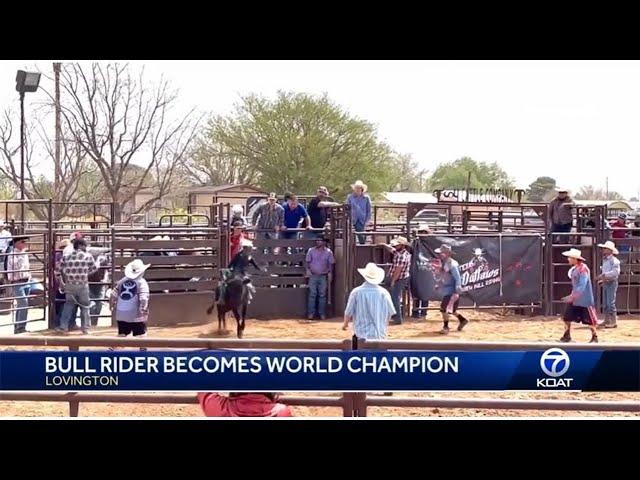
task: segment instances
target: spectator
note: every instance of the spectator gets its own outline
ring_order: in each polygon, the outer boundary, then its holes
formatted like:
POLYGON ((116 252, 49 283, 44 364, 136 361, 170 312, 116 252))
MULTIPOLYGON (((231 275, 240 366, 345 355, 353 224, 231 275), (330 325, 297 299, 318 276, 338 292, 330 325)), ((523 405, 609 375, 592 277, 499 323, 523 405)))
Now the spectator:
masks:
POLYGON ((391 296, 396 313, 394 316, 395 324, 401 324, 403 321, 403 316, 401 303, 403 292, 408 286, 410 277, 411 255, 407 248, 410 242, 404 237, 400 236, 391 240, 390 245, 384 244, 381 245, 393 255, 393 263, 389 272, 390 278, 391 296))
POLYGON ((602 269, 602 273, 597 278, 598 284, 602 284, 603 298, 603 307, 605 315, 605 319, 602 325, 606 328, 617 328, 617 317, 616 296, 620 271, 620 261, 615 255, 619 253, 613 241, 608 241, 603 244, 597 245, 603 250, 602 269))
MULTIPOLYGON (((59 277, 55 276, 53 280, 55 295, 55 327, 57 328, 61 327, 61 317, 66 298, 65 293, 61 290, 61 286, 59 282, 59 277)), ((55 270, 59 270, 63 257, 63 252, 70 243, 71 243, 69 239, 64 239, 58 242, 54 255, 54 260, 55 270)), ((69 330, 77 328, 76 318, 77 316, 77 306, 76 304, 70 318, 69 330)))
MULTIPOLYGON (((629 229, 626 224, 627 216, 625 213, 620 213, 614 221, 610 222, 611 234, 612 239, 617 240, 623 240, 628 237, 629 229)), ((630 249, 630 245, 619 245, 618 250, 622 253, 628 253, 630 249)))
MULTIPOLYGON (((367 226, 371 223, 372 207, 370 197, 366 194, 367 190, 367 185, 360 180, 358 180, 351 186, 353 191, 347 198, 346 202, 349 206, 351 210, 351 217, 353 226, 356 232, 364 232, 367 226)), ((366 237, 363 233, 357 236, 359 244, 364 244, 366 241, 366 237)))
POLYGON ((335 260, 332 252, 327 246, 327 239, 319 236, 316 240, 316 246, 309 249, 306 256, 307 277, 309 278, 308 310, 307 312, 309 321, 316 317, 316 300, 317 302, 317 313, 322 320, 326 319, 326 307, 328 290, 328 286, 331 282, 332 271, 335 260))
POLYGON ((562 253, 568 260, 571 267, 568 274, 572 284, 572 289, 571 294, 561 300, 567 303, 565 312, 563 316, 563 320, 565 324, 565 331, 560 340, 562 342, 571 342, 571 323, 575 322, 589 325, 592 335, 591 339, 589 343, 597 343, 598 339, 596 330, 597 326, 597 318, 595 310, 595 305, 591 281, 591 275, 580 250, 573 248, 562 253))
POLYGON ((70 255, 74 252, 74 247, 72 242, 77 239, 83 239, 83 234, 80 232, 74 232, 70 235, 69 239, 69 243, 65 248, 63 251, 63 257, 70 255))
POLYGON ((6 270, 9 283, 13 288, 14 295, 16 298, 16 309, 14 327, 14 334, 26 333, 26 324, 28 319, 29 297, 37 291, 42 291, 43 289, 41 285, 33 280, 31 270, 30 262, 27 245, 28 236, 15 236, 9 248, 9 253, 6 258, 6 270))
POLYGON ((570 198, 566 189, 559 189, 557 197, 549 203, 549 214, 551 225, 551 233, 571 233, 573 222, 573 215, 572 208, 574 205, 573 200, 570 198))
POLYGON ((198 393, 197 397, 200 405, 206 417, 292 417, 291 409, 286 405, 278 402, 278 395, 270 392, 240 393, 235 393, 231 392, 228 397, 215 393, 198 393))
POLYGON ((329 193, 326 187, 320 186, 317 190, 317 196, 311 199, 307 207, 307 211, 310 219, 311 219, 311 228, 317 231, 308 232, 310 237, 322 237, 324 233, 316 230, 324 229, 327 222, 327 209, 331 207, 341 206, 336 202, 330 201, 329 197, 329 193))
POLYGON ((311 222, 307 211, 303 206, 299 204, 297 196, 291 193, 284 210, 284 227, 283 238, 288 239, 294 239, 298 237, 298 232, 291 232, 286 230, 298 229, 302 221, 306 219, 307 225, 307 229, 311 228, 311 222))
POLYGON ((380 286, 385 276, 385 271, 374 263, 368 263, 366 267, 358 270, 366 282, 351 291, 344 314, 343 330, 348 330, 349 321, 353 322, 354 337, 370 340, 387 338, 387 326, 390 319, 396 312, 389 292, 380 286))
POLYGON ((89 310, 90 306, 89 291, 89 282, 88 277, 98 269, 95 259, 90 253, 86 252, 87 245, 84 239, 76 237, 72 243, 74 251, 69 255, 63 255, 59 268, 56 273, 61 290, 65 292, 65 304, 62 313, 60 327, 56 330, 59 332, 66 332, 76 305, 80 308, 82 334, 90 334, 90 319, 89 310))
POLYGON ((110 263, 108 255, 104 254, 99 254, 96 259, 97 270, 88 277, 89 282, 90 304, 90 308, 91 326, 97 326, 102 309, 107 285, 106 285, 108 277, 108 267, 110 263))
POLYGON ((141 259, 136 259, 125 266, 124 276, 116 285, 112 291, 110 298, 110 306, 118 325, 118 337, 125 337, 131 334, 135 337, 138 336, 145 336, 147 332, 147 323, 149 311, 149 300, 150 290, 147 281, 143 278, 145 271, 151 266, 143 263, 141 259))
POLYGON ((6 252, 8 248, 11 241, 12 237, 11 231, 9 229, 9 225, 2 221, 0 221, 0 254, 6 252))
POLYGON ((262 231, 257 234, 266 239, 278 239, 278 233, 283 229, 284 221, 284 208, 277 203, 277 198, 275 193, 270 193, 267 202, 257 209, 253 216, 252 221, 257 230, 262 231))

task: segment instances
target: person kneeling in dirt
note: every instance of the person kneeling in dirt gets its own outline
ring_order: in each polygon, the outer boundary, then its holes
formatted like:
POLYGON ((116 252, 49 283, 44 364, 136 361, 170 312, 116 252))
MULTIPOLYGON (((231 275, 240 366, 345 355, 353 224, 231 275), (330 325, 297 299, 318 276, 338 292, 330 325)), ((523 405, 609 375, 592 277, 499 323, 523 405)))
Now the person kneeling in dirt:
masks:
MULTIPOLYGON (((124 277, 118 281, 110 296, 110 307, 118 324, 118 337, 127 337, 130 333, 135 337, 146 336, 147 330, 147 324, 149 309, 149 299, 150 291, 148 283, 143 277, 144 273, 149 266, 145 264, 139 259, 135 259, 125 267, 124 277)), ((144 347, 139 350, 146 350, 144 347)))
POLYGON ((256 292, 255 288, 250 282, 250 278, 246 272, 249 265, 253 265, 258 271, 267 271, 259 267, 251 255, 253 244, 250 240, 245 239, 241 241, 240 245, 242 249, 232 260, 229 264, 226 270, 221 270, 222 276, 220 286, 218 290, 218 297, 217 302, 220 304, 224 303, 226 288, 226 283, 235 276, 239 276, 243 278, 249 289, 250 293, 250 300, 256 292))
POLYGON ((224 396, 214 392, 206 393, 202 392, 197 395, 198 401, 206 417, 293 417, 290 407, 282 403, 278 403, 278 394, 269 392, 229 393, 229 396, 224 396))

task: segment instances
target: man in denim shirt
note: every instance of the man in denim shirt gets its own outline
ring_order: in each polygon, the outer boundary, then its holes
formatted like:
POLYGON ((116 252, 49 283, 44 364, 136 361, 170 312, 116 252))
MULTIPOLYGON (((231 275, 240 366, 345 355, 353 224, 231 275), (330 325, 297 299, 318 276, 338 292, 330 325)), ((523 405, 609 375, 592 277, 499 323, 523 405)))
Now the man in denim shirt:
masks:
POLYGON ((604 323, 600 324, 606 328, 617 328, 616 294, 618 286, 618 281, 620 273, 620 260, 615 256, 619 253, 615 245, 612 241, 608 241, 597 246, 603 249, 602 272, 597 278, 598 284, 601 284, 603 289, 603 307, 605 315, 604 323))
MULTIPOLYGON (((351 210, 351 218, 354 230, 357 232, 364 232, 366 227, 371 221, 372 210, 371 199, 366 193, 368 186, 358 179, 352 186, 353 192, 348 195, 346 202, 349 206, 351 210)), ((358 234, 357 236, 359 244, 365 244, 366 240, 366 236, 363 234, 358 234)))
POLYGON ((451 314, 459 319, 458 331, 462 331, 468 322, 467 319, 457 312, 459 304, 459 297, 462 290, 461 283, 461 279, 458 262, 451 257, 452 250, 449 245, 444 244, 434 252, 439 255, 441 260, 440 268, 438 272, 436 288, 442 296, 442 300, 440 309, 443 319, 443 327, 440 334, 449 334, 449 320, 451 314))

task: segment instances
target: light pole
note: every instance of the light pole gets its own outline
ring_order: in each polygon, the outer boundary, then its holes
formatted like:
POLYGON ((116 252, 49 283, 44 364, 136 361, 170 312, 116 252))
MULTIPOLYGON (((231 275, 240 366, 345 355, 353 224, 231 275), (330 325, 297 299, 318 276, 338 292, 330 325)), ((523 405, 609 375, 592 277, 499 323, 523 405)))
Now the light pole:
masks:
POLYGON ((41 73, 28 72, 18 69, 16 77, 16 91, 18 91, 20 95, 20 111, 21 115, 20 126, 20 152, 21 156, 20 171, 20 199, 22 200, 21 205, 21 217, 22 227, 24 230, 24 221, 25 179, 24 175, 25 157, 25 136, 24 129, 25 125, 24 108, 24 97, 26 92, 34 92, 38 89, 41 73))

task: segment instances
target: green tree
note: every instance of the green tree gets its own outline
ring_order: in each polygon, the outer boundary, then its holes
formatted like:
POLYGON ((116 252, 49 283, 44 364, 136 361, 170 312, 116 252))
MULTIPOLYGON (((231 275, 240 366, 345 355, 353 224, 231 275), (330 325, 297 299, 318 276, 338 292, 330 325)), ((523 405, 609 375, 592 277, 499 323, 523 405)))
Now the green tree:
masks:
POLYGON ((193 182, 203 184, 240 183, 254 183, 265 190, 281 192, 290 191, 302 194, 313 193, 319 185, 326 185, 335 199, 342 199, 350 190, 350 184, 359 179, 367 183, 371 192, 376 193, 394 189, 416 175, 410 158, 397 153, 378 138, 375 126, 368 122, 350 115, 325 95, 320 97, 301 93, 278 92, 275 100, 256 95, 243 97, 231 115, 211 118, 185 168, 193 182))
POLYGON ((585 186, 581 187, 577 194, 575 194, 575 199, 580 200, 624 200, 624 196, 619 193, 615 191, 609 191, 608 193, 603 189, 598 189, 589 184, 585 186))
POLYGON ((495 162, 490 163, 476 161, 469 157, 463 157, 454 161, 445 163, 439 165, 428 180, 427 185, 430 190, 443 189, 464 189, 468 185, 472 188, 513 188, 513 182, 506 172, 495 162), (468 177, 471 172, 471 176, 470 183, 468 177))
POLYGON ((532 202, 541 202, 545 201, 547 194, 552 191, 556 188, 556 180, 551 177, 545 176, 539 177, 530 184, 527 193, 527 199, 532 202))

